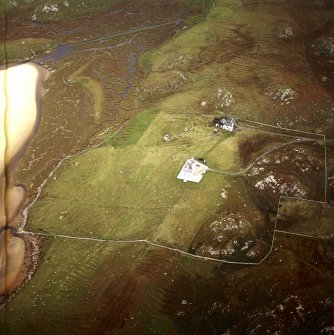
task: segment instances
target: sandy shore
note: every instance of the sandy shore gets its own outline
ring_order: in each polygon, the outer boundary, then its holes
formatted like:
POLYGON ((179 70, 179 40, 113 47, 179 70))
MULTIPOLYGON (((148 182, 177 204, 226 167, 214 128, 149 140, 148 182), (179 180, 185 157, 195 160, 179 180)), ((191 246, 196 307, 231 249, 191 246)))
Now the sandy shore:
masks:
POLYGON ((40 98, 44 93, 44 82, 47 78, 49 73, 46 69, 33 63, 28 63, 11 67, 5 70, 0 70, 0 190, 1 188, 0 197, 0 227, 10 223, 15 215, 25 193, 23 189, 15 189, 11 181, 13 174, 18 163, 23 156, 29 143, 38 127, 40 116, 40 110, 39 106, 40 98))
MULTIPOLYGON (((10 225, 19 214, 27 196, 25 188, 21 186, 16 186, 13 182, 13 176, 18 163, 23 156, 30 142, 38 127, 40 119, 40 99, 45 92, 44 85, 44 81, 49 77, 49 72, 44 68, 33 63, 27 63, 0 70, 0 228, 10 225)), ((6 239, 1 232, 0 251, 0 294, 8 293, 11 289, 16 278, 22 269, 25 256, 24 240, 6 233, 6 239)))

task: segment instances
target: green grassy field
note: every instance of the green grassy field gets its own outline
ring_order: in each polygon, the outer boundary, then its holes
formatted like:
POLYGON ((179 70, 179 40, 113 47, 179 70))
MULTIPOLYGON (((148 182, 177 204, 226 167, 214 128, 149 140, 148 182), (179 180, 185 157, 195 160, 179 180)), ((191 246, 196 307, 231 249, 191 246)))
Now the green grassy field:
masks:
POLYGON ((213 136, 213 129, 208 126, 209 117, 181 115, 176 116, 162 113, 154 109, 140 113, 120 132, 103 146, 85 153, 66 162, 60 170, 56 172, 56 180, 51 180, 40 199, 30 212, 27 229, 38 231, 42 230, 55 234, 68 234, 74 236, 87 236, 112 239, 146 239, 163 242, 186 250, 200 226, 214 214, 222 200, 220 194, 221 188, 228 184, 229 180, 223 176, 208 172, 200 184, 186 183, 175 178, 186 159, 193 157, 206 157, 212 167, 223 169, 237 169, 237 143, 234 137, 227 137, 223 134, 213 136), (167 133, 171 138, 171 142, 164 142, 163 137, 167 133))
MULTIPOLYGON (((101 146, 69 159, 57 170, 44 189, 39 199, 29 212, 27 229, 31 231, 110 240, 145 240, 205 256, 236 261, 260 261, 269 251, 274 230, 275 215, 280 195, 267 180, 268 176, 274 173, 283 178, 280 183, 293 186, 283 170, 293 171, 295 183, 302 181, 303 175, 294 164, 261 166, 277 160, 276 156, 261 157, 267 151, 283 156, 287 153, 274 150, 295 138, 253 129, 232 133, 222 131, 215 133, 210 125, 213 115, 180 114, 172 113, 161 104, 159 109, 153 108, 140 112, 115 135, 101 146), (184 162, 191 157, 204 157, 210 168, 220 171, 241 171, 260 157, 259 165, 255 164, 249 175, 231 176, 208 172, 200 183, 186 183, 176 178, 184 162), (264 190, 258 189, 257 183, 265 185, 264 190), (248 156, 244 159, 241 154, 246 150, 248 156), (165 134, 169 136, 170 141, 164 141, 165 134), (221 192, 227 193, 223 198, 221 192), (248 249, 251 244, 254 250, 248 249)), ((322 169, 315 172, 321 177, 322 169)))

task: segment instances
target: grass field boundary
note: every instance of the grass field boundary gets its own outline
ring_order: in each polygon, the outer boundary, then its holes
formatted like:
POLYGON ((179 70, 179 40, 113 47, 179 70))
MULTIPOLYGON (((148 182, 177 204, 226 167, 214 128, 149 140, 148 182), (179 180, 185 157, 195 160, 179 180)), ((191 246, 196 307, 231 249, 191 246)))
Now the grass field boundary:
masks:
POLYGON ((278 211, 280 207, 281 198, 280 196, 277 207, 275 220, 273 233, 272 237, 271 246, 269 252, 259 261, 258 265, 263 263, 271 254, 274 249, 275 241, 275 237, 277 224, 278 216, 278 211))
MULTIPOLYGON (((298 197, 285 196, 281 196, 280 199, 280 203, 281 205, 281 201, 292 201, 304 203, 309 203, 314 204, 320 206, 327 206, 331 207, 328 203, 328 202, 321 201, 317 201, 298 197)), ((319 239, 323 239, 326 237, 322 236, 319 236, 307 234, 300 233, 292 231, 289 231, 281 229, 277 229, 277 225, 275 230, 279 233, 294 235, 303 237, 308 238, 319 239)), ((280 207, 279 205, 276 216, 277 220, 280 214, 280 207)))
POLYGON ((276 230, 276 232, 288 235, 293 235, 301 237, 309 238, 314 239, 322 239, 316 236, 304 234, 300 233, 290 232, 283 230, 276 230))
POLYGON ((82 237, 67 235, 36 232, 24 231, 19 232, 22 234, 42 236, 56 238, 63 238, 67 239, 88 241, 108 243, 126 244, 130 244, 143 243, 158 248, 166 249, 183 255, 187 257, 193 258, 205 261, 209 261, 226 264, 243 265, 259 265, 263 263, 271 254, 274 249, 276 233, 291 235, 307 238, 316 239, 321 240, 322 238, 315 236, 305 234, 290 232, 283 230, 277 229, 277 225, 279 210, 281 202, 284 198, 289 199, 294 199, 302 201, 306 201, 319 204, 327 204, 326 202, 316 201, 296 197, 284 196, 280 196, 277 208, 272 238, 271 242, 270 249, 266 255, 258 262, 243 262, 231 261, 193 254, 180 249, 171 247, 144 239, 129 240, 102 239, 90 237, 82 237))
POLYGON ((327 196, 328 180, 328 174, 327 157, 327 149, 326 136, 324 139, 324 157, 325 177, 325 188, 324 193, 325 191, 325 198, 324 200, 327 204, 327 196))
POLYGON ((323 134, 321 134, 310 132, 299 130, 284 127, 276 126, 256 121, 245 119, 239 119, 240 122, 248 122, 252 124, 257 124, 255 125, 267 127, 271 129, 276 129, 281 131, 285 131, 299 134, 303 134, 307 136, 310 135, 315 136, 310 138, 314 139, 325 139, 326 136, 323 134))
POLYGON ((302 201, 315 203, 320 204, 328 204, 328 203, 324 201, 320 201, 316 200, 308 199, 300 197, 288 196, 282 195, 281 194, 280 199, 293 199, 297 201, 302 201))
POLYGON ((47 237, 57 238, 61 238, 75 240, 80 240, 87 241, 108 243, 127 244, 131 244, 142 243, 150 245, 159 248, 165 249, 179 253, 188 257, 199 259, 207 261, 212 261, 221 263, 241 265, 257 265, 262 262, 237 262, 220 259, 209 257, 193 254, 190 253, 177 248, 170 247, 144 239, 132 240, 124 240, 104 239, 85 237, 80 237, 68 235, 56 234, 36 232, 24 231, 21 234, 42 236, 47 237))

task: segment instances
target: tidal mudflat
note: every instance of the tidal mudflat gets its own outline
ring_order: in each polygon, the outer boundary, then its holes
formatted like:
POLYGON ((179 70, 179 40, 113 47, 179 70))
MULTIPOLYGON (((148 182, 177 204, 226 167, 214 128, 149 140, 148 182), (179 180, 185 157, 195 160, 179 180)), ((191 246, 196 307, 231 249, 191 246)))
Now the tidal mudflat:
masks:
POLYGON ((21 211, 27 199, 26 188, 22 185, 16 185, 13 178, 15 171, 38 127, 40 120, 40 99, 45 92, 44 87, 44 81, 48 78, 49 72, 44 68, 31 62, 21 65, 16 65, 0 70, 0 90, 1 94, 0 101, 1 128, 0 151, 1 162, 0 169, 0 240, 1 247, 0 281, 1 285, 0 292, 1 296, 9 295, 22 279, 21 273, 27 271, 29 261, 27 252, 30 248, 25 245, 24 239, 16 235, 16 229, 21 219, 21 211))

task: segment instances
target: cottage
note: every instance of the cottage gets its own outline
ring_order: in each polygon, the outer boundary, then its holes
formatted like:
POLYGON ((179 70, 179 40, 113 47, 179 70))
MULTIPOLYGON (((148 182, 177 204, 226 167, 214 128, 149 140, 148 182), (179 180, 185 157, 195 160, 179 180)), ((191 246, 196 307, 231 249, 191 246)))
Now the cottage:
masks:
POLYGON ((235 119, 233 117, 224 115, 226 116, 218 117, 214 118, 213 123, 212 121, 213 125, 217 128, 220 128, 231 132, 234 131, 237 126, 235 119))

